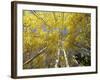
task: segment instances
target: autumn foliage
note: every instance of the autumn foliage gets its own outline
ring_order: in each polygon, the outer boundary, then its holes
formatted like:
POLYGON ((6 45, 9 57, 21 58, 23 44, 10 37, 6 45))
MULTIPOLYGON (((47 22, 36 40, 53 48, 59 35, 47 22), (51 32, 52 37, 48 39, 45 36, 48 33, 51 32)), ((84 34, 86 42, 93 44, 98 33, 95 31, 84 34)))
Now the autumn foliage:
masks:
POLYGON ((67 67, 84 66, 90 66, 91 64, 91 14, 85 13, 79 13, 63 12, 41 11, 23 10, 23 48, 24 46, 23 53, 23 67, 24 69, 41 68, 54 68, 67 67))

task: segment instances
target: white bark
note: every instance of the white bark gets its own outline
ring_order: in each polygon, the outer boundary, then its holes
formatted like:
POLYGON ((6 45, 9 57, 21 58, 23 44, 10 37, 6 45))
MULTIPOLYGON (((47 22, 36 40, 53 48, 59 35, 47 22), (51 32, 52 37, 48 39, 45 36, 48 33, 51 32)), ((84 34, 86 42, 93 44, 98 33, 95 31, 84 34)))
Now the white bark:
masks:
POLYGON ((64 57, 66 62, 66 67, 69 67, 67 54, 66 53, 64 49, 62 49, 63 53, 64 53, 64 57))
POLYGON ((55 64, 55 68, 58 68, 59 60, 60 53, 60 49, 58 49, 56 62, 55 64))

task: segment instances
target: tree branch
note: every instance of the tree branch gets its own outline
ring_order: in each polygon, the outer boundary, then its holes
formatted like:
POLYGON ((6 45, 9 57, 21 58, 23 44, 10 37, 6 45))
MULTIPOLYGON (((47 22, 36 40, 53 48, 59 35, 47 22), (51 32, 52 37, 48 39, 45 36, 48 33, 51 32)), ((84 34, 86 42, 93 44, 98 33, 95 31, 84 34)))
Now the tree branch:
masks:
POLYGON ((45 20, 38 15, 35 11, 31 11, 38 19, 42 20, 43 24, 44 22, 46 26, 47 25, 48 27, 52 27, 51 26, 47 24, 45 20))
POLYGON ((26 61, 23 65, 27 64, 33 60, 37 57, 46 49, 48 48, 46 47, 44 48, 38 52, 37 51, 38 54, 34 57, 33 57, 26 61))

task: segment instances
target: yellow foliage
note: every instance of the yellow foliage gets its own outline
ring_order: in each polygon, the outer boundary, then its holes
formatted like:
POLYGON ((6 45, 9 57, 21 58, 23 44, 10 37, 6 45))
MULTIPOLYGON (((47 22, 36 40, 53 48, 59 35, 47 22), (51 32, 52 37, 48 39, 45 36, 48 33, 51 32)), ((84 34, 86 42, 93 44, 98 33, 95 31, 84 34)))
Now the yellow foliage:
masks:
MULTIPOLYGON (((37 11, 33 12, 29 11, 24 11, 23 20, 23 25, 24 29, 23 33, 24 47, 24 52, 29 51, 27 50, 32 50, 34 51, 38 49, 43 47, 47 47, 47 53, 48 53, 52 54, 49 56, 51 57, 57 53, 58 48, 63 48, 67 50, 70 49, 75 48, 76 50, 76 46, 73 44, 76 42, 84 44, 84 46, 86 46, 90 47, 90 36, 91 28, 90 21, 91 23, 91 18, 90 14, 84 13, 75 13, 59 12, 53 12, 37 11)), ((38 57, 37 57, 35 61, 32 61, 39 64, 38 66, 37 67, 41 66, 40 63, 41 64, 45 61, 45 57, 47 56, 41 55, 38 57)), ((63 57, 60 58, 63 60, 63 57)), ((49 64, 53 65, 52 63, 49 64)), ((42 65, 43 67, 44 65, 44 64, 42 65)))

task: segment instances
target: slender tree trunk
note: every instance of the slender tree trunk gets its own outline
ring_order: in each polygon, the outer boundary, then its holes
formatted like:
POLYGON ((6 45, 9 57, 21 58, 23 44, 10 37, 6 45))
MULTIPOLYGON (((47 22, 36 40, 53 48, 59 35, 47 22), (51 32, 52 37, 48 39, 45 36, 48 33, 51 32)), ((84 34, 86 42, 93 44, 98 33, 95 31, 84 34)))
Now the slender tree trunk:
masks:
POLYGON ((66 63, 65 62, 67 68, 68 67, 69 67, 68 59, 67 52, 66 54, 65 49, 62 49, 62 50, 64 54, 65 61, 66 63))
POLYGON ((59 63, 59 59, 60 53, 60 49, 58 47, 57 57, 55 65, 55 68, 57 68, 59 63))

